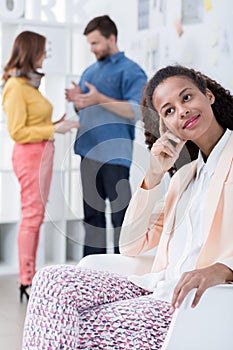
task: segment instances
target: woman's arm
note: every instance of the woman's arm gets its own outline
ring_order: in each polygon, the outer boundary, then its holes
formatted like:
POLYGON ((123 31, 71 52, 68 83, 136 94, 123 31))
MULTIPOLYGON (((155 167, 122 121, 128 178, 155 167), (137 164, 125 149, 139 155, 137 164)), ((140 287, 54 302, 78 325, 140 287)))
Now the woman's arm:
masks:
POLYGON ((122 226, 119 244, 120 251, 123 255, 136 256, 158 245, 163 227, 163 214, 164 200, 163 202, 164 191, 162 185, 161 186, 157 186, 152 190, 145 190, 139 187, 133 196, 127 209, 122 226))
POLYGON ((120 241, 120 250, 122 254, 129 255, 138 255, 158 245, 163 228, 164 214, 164 201, 161 200, 165 193, 161 193, 161 181, 164 175, 171 167, 177 159, 181 150, 185 143, 168 130, 165 130, 162 135, 153 145, 150 154, 150 166, 142 183, 141 186, 131 200, 125 216, 121 232, 120 241), (174 147, 170 141, 172 140, 177 144, 174 147))

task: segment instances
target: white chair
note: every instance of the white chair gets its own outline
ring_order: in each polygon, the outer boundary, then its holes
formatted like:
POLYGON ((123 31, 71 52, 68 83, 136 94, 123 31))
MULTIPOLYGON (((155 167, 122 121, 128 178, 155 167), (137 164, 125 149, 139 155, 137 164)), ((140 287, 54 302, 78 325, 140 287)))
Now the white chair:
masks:
MULTIPOLYGON (((199 303, 194 309, 190 307, 195 291, 191 291, 179 309, 175 311, 166 339, 161 350, 233 350, 232 335, 233 313, 233 284, 225 284, 212 287, 206 290, 199 303)), ((81 267, 120 273, 121 275, 137 274, 141 275, 149 272, 153 262, 153 256, 128 257, 116 254, 107 254, 105 255, 93 255, 87 256, 80 261, 78 265, 81 267)))

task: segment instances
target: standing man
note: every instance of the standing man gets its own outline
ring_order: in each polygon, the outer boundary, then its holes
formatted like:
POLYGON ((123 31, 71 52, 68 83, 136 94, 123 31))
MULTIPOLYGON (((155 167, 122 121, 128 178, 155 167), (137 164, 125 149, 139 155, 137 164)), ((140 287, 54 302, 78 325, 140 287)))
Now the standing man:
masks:
POLYGON ((105 200, 109 198, 111 209, 111 219, 114 230, 114 252, 119 253, 118 243, 120 231, 125 212, 131 197, 131 191, 129 181, 129 172, 132 159, 133 143, 135 135, 135 124, 138 117, 142 94, 147 79, 143 70, 133 61, 124 56, 124 52, 120 52, 117 45, 117 27, 108 15, 93 18, 85 28, 84 33, 97 61, 84 71, 78 85, 73 82, 73 88, 66 90, 66 99, 74 103, 76 111, 80 114, 80 128, 74 146, 75 153, 81 156, 81 175, 83 191, 85 237, 84 256, 97 253, 106 253, 106 235, 105 200))

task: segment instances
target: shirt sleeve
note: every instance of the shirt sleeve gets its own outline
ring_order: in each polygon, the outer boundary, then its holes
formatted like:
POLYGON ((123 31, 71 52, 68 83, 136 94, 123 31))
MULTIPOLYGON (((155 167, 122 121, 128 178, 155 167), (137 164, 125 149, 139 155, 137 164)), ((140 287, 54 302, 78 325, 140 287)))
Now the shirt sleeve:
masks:
POLYGON ((147 78, 146 74, 145 73, 142 68, 141 68, 136 64, 129 68, 124 70, 124 71, 122 87, 123 97, 124 95, 124 100, 126 100, 139 104, 141 103, 143 92, 146 84, 147 78))
POLYGON ((139 119, 140 113, 140 107, 142 99, 144 89, 147 81, 147 77, 144 71, 136 63, 134 66, 129 69, 126 69, 124 73, 123 80, 122 89, 123 95, 123 99, 128 101, 130 103, 135 115, 135 119, 139 119))

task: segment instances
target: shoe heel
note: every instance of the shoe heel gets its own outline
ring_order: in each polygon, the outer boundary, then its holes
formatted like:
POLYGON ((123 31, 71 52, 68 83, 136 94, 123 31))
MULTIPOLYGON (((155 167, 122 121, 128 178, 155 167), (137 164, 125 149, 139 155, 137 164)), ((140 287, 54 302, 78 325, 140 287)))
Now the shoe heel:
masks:
POLYGON ((27 290, 27 289, 31 287, 31 285, 20 285, 19 289, 20 291, 20 303, 24 302, 23 301, 24 295, 26 298, 27 303, 28 301, 30 296, 27 290))

